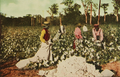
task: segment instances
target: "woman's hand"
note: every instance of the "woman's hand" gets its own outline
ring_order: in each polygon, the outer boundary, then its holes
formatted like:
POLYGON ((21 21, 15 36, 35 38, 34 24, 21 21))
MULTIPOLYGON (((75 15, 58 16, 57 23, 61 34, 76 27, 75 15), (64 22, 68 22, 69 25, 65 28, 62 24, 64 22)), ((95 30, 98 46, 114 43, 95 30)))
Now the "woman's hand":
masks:
POLYGON ((48 41, 44 42, 48 45, 49 45, 48 41))

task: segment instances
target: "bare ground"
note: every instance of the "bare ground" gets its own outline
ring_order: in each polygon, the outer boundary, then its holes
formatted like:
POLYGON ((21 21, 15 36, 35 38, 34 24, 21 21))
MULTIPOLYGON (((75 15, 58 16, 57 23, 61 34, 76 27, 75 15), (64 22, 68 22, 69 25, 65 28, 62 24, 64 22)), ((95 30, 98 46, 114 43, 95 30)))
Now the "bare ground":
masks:
MULTIPOLYGON (((39 71, 40 70, 48 70, 56 68, 56 66, 51 66, 47 68, 42 68, 38 70, 27 70, 19 69, 14 65, 18 62, 16 60, 12 61, 4 62, 0 63, 0 77, 43 77, 37 74, 39 71)), ((109 63, 102 65, 100 66, 102 66, 102 70, 106 69, 113 70, 116 72, 117 76, 120 76, 120 62, 111 62, 113 63, 109 63)))

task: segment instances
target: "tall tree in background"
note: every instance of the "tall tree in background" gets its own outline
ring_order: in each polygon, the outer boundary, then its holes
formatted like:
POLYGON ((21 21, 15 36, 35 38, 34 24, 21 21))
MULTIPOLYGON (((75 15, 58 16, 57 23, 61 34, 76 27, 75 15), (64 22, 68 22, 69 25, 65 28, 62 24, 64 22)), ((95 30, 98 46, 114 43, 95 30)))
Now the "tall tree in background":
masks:
POLYGON ((64 8, 65 14, 69 13, 72 9, 73 0, 65 0, 60 4, 64 4, 64 5, 68 7, 66 8, 64 8))
POLYGON ((99 5, 98 16, 98 23, 99 25, 100 17, 100 12, 101 0, 99 0, 99 5))
POLYGON ((56 15, 58 12, 58 4, 52 4, 54 5, 50 5, 52 6, 48 8, 51 10, 46 12, 50 12, 48 13, 51 14, 52 18, 53 21, 53 15, 56 15))
POLYGON ((112 1, 114 9, 113 12, 114 10, 114 14, 116 14, 116 21, 118 22, 119 21, 118 16, 118 12, 120 8, 120 0, 112 0, 113 2, 112 1))
POLYGON ((90 11, 90 26, 92 23, 92 12, 96 12, 96 9, 98 9, 97 6, 98 6, 95 2, 94 4, 92 0, 90 2, 90 10, 88 10, 88 13, 90 11))
POLYGON ((87 18, 88 8, 91 2, 88 0, 81 0, 82 4, 84 8, 85 16, 85 21, 87 25, 87 18))
POLYGON ((110 5, 107 3, 105 3, 100 6, 103 8, 104 12, 104 22, 106 22, 106 16, 107 12, 105 12, 109 9, 107 7, 110 5))
POLYGON ((65 12, 64 19, 64 23, 67 24, 67 23, 70 24, 75 24, 79 22, 80 22, 79 19, 81 12, 79 10, 81 7, 82 6, 76 3, 73 4, 73 0, 65 0, 60 4, 63 4, 68 7, 64 8, 64 14, 65 12))

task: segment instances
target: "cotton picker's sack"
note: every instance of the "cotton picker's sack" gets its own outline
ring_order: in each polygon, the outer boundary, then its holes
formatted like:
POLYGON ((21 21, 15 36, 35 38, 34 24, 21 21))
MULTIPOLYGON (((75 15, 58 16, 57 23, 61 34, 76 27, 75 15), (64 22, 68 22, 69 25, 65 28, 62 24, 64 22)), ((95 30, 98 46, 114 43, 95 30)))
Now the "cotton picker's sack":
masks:
POLYGON ((28 64, 30 63, 29 59, 22 59, 24 60, 21 60, 15 65, 20 69, 24 67, 28 64))

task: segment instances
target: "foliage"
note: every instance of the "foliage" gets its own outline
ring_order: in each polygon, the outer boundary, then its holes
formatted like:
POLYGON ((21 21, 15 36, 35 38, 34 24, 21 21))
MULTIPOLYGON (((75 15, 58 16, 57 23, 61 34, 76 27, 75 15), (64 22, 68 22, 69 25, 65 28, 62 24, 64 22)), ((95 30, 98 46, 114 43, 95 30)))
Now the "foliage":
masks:
POLYGON ((105 3, 100 6, 103 8, 104 12, 104 14, 108 13, 105 11, 109 10, 106 8, 110 5, 107 3, 105 3))
MULTIPOLYGON (((100 26, 103 30, 104 35, 104 39, 103 46, 99 47, 99 44, 94 43, 92 40, 92 27, 89 25, 87 25, 88 29, 88 31, 87 33, 83 32, 82 28, 81 27, 82 32, 83 40, 77 42, 80 42, 78 46, 76 47, 76 51, 73 50, 74 32, 75 26, 72 25, 66 26, 66 34, 63 34, 59 40, 54 42, 52 46, 53 57, 53 61, 44 61, 37 63, 32 63, 26 67, 30 68, 32 67, 36 69, 44 66, 45 67, 53 65, 55 65, 60 62, 58 61, 64 60, 72 55, 85 57, 88 62, 92 61, 93 62, 98 65, 104 64, 109 62, 114 61, 120 60, 120 39, 120 30, 119 25, 107 24, 105 24, 100 26)), ((2 59, 7 61, 11 59, 15 59, 19 60, 25 58, 33 57, 38 50, 40 46, 40 38, 39 38, 42 28, 37 26, 36 27, 32 27, 26 26, 28 27, 3 27, 2 30, 2 35, 4 35, 4 37, 5 38, 1 39, 2 45, 1 52, 2 50, 2 59)), ((59 26, 51 26, 50 29, 51 38, 53 38, 59 28, 59 26)))
POLYGON ((52 6, 51 4, 51 8, 50 6, 49 8, 52 14, 57 14, 58 12, 58 4, 54 4, 52 6))

